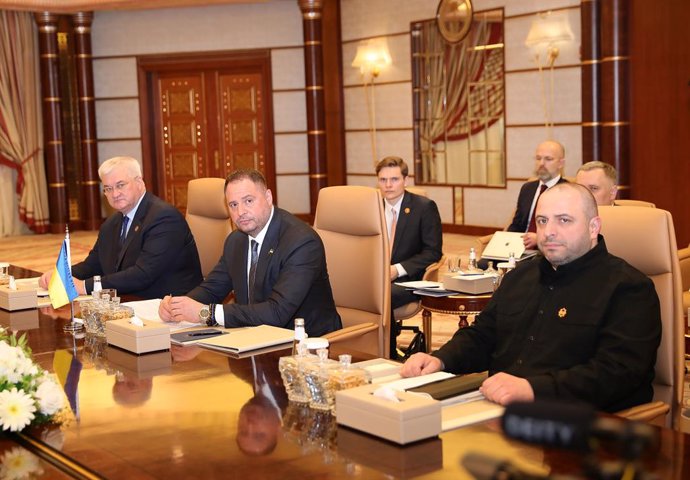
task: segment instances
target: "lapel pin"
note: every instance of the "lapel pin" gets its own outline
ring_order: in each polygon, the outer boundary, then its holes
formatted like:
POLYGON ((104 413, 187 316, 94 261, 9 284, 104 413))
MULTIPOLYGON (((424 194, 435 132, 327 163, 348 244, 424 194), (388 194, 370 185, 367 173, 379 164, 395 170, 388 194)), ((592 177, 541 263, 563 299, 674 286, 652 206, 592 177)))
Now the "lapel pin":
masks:
POLYGON ((410 208, 408 207, 407 207, 404 209, 404 213, 407 214, 411 213, 410 212, 410 208))
POLYGON ((558 314, 559 318, 563 318, 566 317, 567 313, 567 309, 564 307, 558 311, 558 314))
POLYGON ((272 247, 268 252, 269 256, 270 255, 274 253, 274 249, 272 247))
POLYGON ((138 232, 139 228, 139 225, 137 225, 134 227, 134 231, 137 232, 138 232))

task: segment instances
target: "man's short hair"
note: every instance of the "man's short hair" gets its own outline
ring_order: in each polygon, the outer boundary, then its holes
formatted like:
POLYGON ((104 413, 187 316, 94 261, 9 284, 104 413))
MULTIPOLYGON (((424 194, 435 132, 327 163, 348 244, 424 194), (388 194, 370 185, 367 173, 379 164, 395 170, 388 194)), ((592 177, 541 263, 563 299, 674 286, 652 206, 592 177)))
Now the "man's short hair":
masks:
POLYGON ((101 164, 98 170, 98 174, 101 179, 112 172, 116 168, 123 167, 132 178, 141 177, 142 175, 141 166, 136 158, 123 156, 109 158, 101 164))
POLYGON ((615 186, 617 183, 617 172, 614 166, 610 164, 604 162, 598 161, 591 161, 584 164, 578 169, 578 173, 581 171, 591 171, 597 169, 602 169, 606 177, 610 179, 615 186))
POLYGON ((375 171, 377 175, 383 168, 390 167, 400 167, 403 177, 407 177, 409 172, 408 167, 406 163, 402 158, 395 156, 387 156, 377 163, 375 171))
POLYGON ((550 192, 554 193, 560 190, 572 189, 578 192, 581 198, 584 211, 587 221, 591 220, 593 218, 598 216, 598 208, 596 200, 590 190, 579 184, 572 182, 561 182, 546 190, 545 194, 550 192))
POLYGON ((229 174, 226 178, 224 188, 226 188, 230 182, 231 183, 242 180, 248 179, 254 183, 262 186, 264 190, 268 188, 267 183, 265 178, 261 172, 255 169, 237 169, 229 174))

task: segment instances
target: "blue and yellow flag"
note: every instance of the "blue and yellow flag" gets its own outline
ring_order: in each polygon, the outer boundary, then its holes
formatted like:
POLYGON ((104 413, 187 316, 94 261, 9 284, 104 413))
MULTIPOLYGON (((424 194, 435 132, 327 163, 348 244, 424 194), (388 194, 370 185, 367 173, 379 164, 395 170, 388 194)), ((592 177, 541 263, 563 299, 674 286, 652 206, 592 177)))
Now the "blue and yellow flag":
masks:
POLYGON ((55 269, 49 283, 48 291, 53 308, 58 308, 69 303, 79 296, 72 278, 71 269, 69 258, 69 247, 68 240, 64 239, 56 264, 55 269))

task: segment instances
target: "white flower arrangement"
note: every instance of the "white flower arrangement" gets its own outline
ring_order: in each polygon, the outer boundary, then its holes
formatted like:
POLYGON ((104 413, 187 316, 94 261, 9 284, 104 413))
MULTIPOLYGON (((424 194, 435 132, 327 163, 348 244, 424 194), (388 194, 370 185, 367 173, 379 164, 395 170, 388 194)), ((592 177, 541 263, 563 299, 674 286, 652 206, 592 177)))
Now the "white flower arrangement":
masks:
POLYGON ((54 375, 47 372, 33 362, 31 358, 31 351, 26 342, 26 334, 18 339, 0 326, 0 430, 5 431, 17 432, 22 430, 31 423, 40 424, 51 422, 54 418, 65 406, 65 396, 54 375))

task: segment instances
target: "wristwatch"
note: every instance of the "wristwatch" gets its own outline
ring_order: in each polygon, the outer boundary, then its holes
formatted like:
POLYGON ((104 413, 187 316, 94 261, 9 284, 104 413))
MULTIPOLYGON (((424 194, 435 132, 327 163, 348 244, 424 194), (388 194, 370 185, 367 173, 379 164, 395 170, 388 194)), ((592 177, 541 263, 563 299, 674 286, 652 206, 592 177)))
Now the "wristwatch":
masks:
POLYGON ((208 305, 203 305, 199 313, 199 323, 206 324, 208 325, 211 319, 211 315, 210 306, 208 305))

